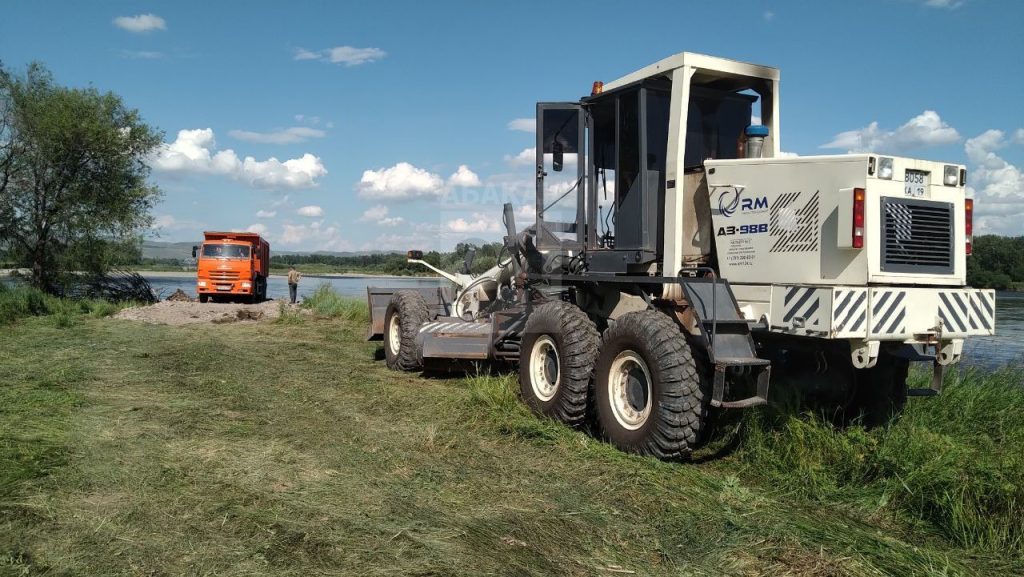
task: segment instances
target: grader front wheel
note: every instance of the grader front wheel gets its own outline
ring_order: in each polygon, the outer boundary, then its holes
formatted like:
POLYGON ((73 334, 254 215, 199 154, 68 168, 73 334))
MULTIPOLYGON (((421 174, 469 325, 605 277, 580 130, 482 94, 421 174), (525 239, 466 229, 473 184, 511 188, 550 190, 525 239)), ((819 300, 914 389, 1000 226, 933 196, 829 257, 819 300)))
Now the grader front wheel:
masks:
POLYGON ((553 301, 536 307, 528 318, 520 348, 519 375, 521 398, 535 412, 573 426, 582 424, 586 416, 587 402, 591 373, 600 341, 596 326, 581 309, 567 302, 553 301))
POLYGON ((419 370, 422 366, 416 338, 420 328, 429 318, 429 308, 422 295, 415 291, 396 291, 392 297, 385 314, 384 340, 385 358, 387 366, 393 370, 412 371, 419 370))

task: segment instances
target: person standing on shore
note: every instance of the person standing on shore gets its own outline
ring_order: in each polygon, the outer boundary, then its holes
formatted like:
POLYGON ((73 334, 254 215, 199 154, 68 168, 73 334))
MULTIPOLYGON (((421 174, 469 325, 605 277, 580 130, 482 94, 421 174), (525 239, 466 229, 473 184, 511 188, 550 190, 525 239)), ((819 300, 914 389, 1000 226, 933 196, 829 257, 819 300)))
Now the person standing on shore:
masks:
POLYGON ((289 271, 287 276, 287 280, 289 289, 290 303, 295 304, 297 300, 297 291, 298 283, 301 277, 301 273, 296 270, 294 266, 289 266, 289 271))

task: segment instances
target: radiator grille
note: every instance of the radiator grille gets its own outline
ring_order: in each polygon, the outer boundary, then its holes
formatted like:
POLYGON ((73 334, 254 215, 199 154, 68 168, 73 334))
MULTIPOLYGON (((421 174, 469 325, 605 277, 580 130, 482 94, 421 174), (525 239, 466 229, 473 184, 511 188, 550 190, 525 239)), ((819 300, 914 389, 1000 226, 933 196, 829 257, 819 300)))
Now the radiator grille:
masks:
POLYGON ((881 197, 881 207, 882 271, 937 274, 952 274, 954 269, 954 227, 953 204, 949 203, 887 197, 881 197))
POLYGON ((236 271, 212 271, 208 274, 212 280, 237 280, 239 277, 239 273, 236 271))

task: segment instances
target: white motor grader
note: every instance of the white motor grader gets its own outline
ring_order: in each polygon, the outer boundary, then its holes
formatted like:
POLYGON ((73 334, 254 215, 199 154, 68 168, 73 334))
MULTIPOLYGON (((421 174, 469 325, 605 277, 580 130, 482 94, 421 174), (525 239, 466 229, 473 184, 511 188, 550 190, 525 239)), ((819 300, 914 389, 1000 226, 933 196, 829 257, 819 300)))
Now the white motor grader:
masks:
MULTIPOLYGON (((536 412, 576 426, 593 414, 604 437, 623 450, 669 458, 685 456, 704 440, 709 410, 746 407, 767 403, 769 390, 797 389, 871 425, 883 421, 901 408, 908 394, 938 394, 944 368, 959 361, 965 337, 994 334, 994 291, 965 288, 966 259, 971 253, 972 200, 965 198, 965 166, 877 154, 784 157, 780 153, 778 69, 682 52, 608 83, 595 83, 591 95, 576 101, 537 104, 536 222, 518 232, 510 204, 504 207, 505 248, 497 266, 478 276, 440 272, 454 287, 411 290, 369 288, 370 338, 383 340, 388 367, 407 371, 469 359, 518 362, 522 400, 536 412), (907 369, 913 360, 932 363, 932 388, 907 391, 907 369), (760 124, 751 124, 755 104, 759 106, 760 124)), ((409 259, 433 269, 413 250, 409 259)))

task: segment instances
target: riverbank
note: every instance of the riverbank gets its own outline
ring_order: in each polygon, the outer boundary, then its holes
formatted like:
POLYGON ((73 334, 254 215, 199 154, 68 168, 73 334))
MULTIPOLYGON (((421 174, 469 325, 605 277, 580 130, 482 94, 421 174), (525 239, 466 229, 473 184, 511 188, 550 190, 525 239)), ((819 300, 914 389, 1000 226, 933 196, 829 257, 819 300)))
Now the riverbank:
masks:
POLYGON ((989 375, 970 376, 971 383, 950 380, 942 397, 912 400, 904 417, 892 429, 840 431, 810 420, 773 418, 766 410, 747 413, 735 445, 698 463, 665 463, 618 452, 589 434, 534 417, 518 402, 513 374, 434 378, 388 371, 376 357, 378 344, 365 342, 366 311, 361 302, 312 303, 319 316, 288 314, 274 321, 172 327, 84 315, 65 326, 35 315, 5 326, 0 363, 0 572, 62 574, 234 574, 261 575, 340 574, 537 575, 1018 575, 1024 572, 1019 535, 1020 456, 1024 451, 1019 394, 989 375))
MULTIPOLYGON (((308 279, 323 278, 331 279, 336 278, 355 278, 407 279, 426 278, 441 278, 434 274, 411 275, 394 275, 370 273, 348 272, 316 272, 314 273, 303 273, 303 277, 308 279)), ((146 277, 159 278, 172 278, 186 276, 195 276, 196 270, 150 270, 144 269, 126 269, 127 272, 136 272, 146 277)), ((17 274, 26 275, 31 272, 27 269, 0 269, 0 277, 17 274)), ((272 270, 269 276, 277 278, 287 277, 287 269, 284 270, 272 270)))

